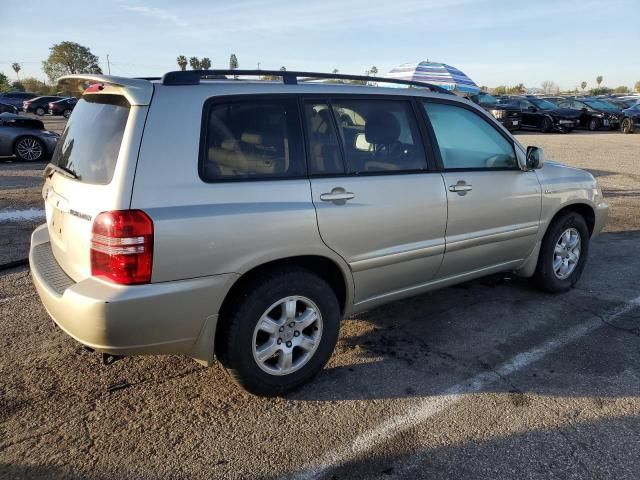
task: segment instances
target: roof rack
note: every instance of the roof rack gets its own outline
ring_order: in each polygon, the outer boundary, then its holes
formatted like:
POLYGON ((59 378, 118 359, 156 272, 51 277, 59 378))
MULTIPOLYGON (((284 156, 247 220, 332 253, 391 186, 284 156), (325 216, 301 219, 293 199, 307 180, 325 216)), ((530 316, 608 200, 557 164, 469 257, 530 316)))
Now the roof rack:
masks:
POLYGON ((314 72, 287 71, 275 70, 239 70, 235 69, 221 70, 216 69, 214 70, 183 70, 167 72, 162 78, 163 85, 198 85, 202 79, 228 79, 227 75, 237 78, 239 76, 265 76, 278 77, 282 78, 283 83, 289 85, 295 85, 301 82, 305 82, 320 79, 351 80, 369 82, 388 83, 427 88, 434 92, 453 95, 451 91, 436 85, 424 82, 398 79, 382 77, 314 72))

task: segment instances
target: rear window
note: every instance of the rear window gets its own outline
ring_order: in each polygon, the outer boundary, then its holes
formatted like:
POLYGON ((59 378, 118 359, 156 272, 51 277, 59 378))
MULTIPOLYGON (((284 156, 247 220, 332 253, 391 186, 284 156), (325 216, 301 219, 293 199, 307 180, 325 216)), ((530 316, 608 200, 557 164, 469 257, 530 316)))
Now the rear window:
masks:
POLYGON ((130 109, 130 105, 123 96, 115 95, 85 95, 77 102, 72 115, 56 147, 52 160, 53 164, 72 172, 77 176, 79 181, 95 184, 108 184, 112 179, 130 109))

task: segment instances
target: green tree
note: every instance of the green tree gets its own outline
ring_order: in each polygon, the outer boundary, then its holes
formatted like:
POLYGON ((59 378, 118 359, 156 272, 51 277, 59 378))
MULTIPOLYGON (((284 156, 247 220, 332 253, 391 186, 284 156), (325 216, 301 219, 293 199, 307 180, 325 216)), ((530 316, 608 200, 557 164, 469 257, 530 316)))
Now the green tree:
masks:
POLYGON ((368 70, 367 74, 371 76, 375 76, 378 74, 378 70, 376 66, 374 65, 368 70))
POLYGON ((12 64, 12 68, 15 72, 17 77, 18 82, 20 80, 19 73, 20 69, 21 71, 21 66, 19 63, 15 62, 13 63, 12 64))
POLYGON ((587 82, 586 81, 582 81, 580 85, 582 90, 584 91, 587 86, 587 82))
MULTIPOLYGON (((285 66, 281 66, 279 70, 281 71, 285 71, 287 70, 285 66)), ((640 83, 639 81, 638 83, 640 83)))
POLYGON ((501 86, 498 86, 493 89, 493 93, 497 95, 503 95, 507 93, 507 87, 503 85, 499 85, 501 86))
POLYGON ((27 91, 26 90, 25 87, 23 83, 19 81, 15 81, 11 83, 11 86, 12 90, 23 92, 27 91))
POLYGON ((49 94, 50 90, 50 87, 46 85, 43 81, 33 77, 26 77, 21 82, 25 89, 25 91, 33 93, 42 94, 49 94))
POLYGON ((602 95, 606 95, 612 93, 612 89, 605 87, 598 87, 590 90, 589 94, 593 96, 602 95))
POLYGON ((334 74, 338 74, 339 72, 340 71, 336 68, 334 68, 332 72, 334 74))
POLYGON ((208 70, 211 68, 212 64, 211 60, 207 57, 203 57, 200 61, 200 68, 204 70, 208 70))
POLYGON ((626 86, 619 86, 614 89, 614 93, 630 93, 630 89, 626 86))
POLYGON ((200 62, 198 58, 194 56, 189 58, 189 64, 193 70, 199 70, 200 68, 200 62))
POLYGON ((238 69, 239 67, 239 63, 236 55, 235 54, 231 54, 230 56, 229 63, 229 69, 233 70, 234 69, 238 69))
POLYGON ((599 88, 603 80, 603 77, 604 76, 600 75, 596 77, 596 81, 599 88))
POLYGON ((101 74, 102 71, 98 63, 98 57, 92 54, 90 49, 74 42, 65 41, 58 44, 54 44, 50 49, 50 54, 47 60, 42 62, 42 69, 53 84, 60 76, 71 74, 86 73, 101 74))
POLYGON ((634 88, 636 92, 640 92, 640 81, 637 81, 634 86, 634 88))
POLYGON ((185 55, 179 55, 176 60, 180 70, 185 71, 188 64, 188 61, 185 55))

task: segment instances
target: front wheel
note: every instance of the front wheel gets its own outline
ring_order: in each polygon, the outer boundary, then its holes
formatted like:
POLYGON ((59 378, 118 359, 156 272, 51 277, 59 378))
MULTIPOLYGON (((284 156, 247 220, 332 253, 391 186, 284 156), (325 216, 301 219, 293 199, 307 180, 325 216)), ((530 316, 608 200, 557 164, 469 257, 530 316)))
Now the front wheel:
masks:
POLYGON ((31 162, 41 160, 43 160, 45 156, 45 148, 43 143, 38 138, 27 136, 19 139, 14 146, 14 154, 20 161, 31 162))
POLYGON ((283 272, 275 272, 268 276, 244 286, 241 293, 233 300, 233 306, 223 314, 221 329, 216 340, 216 351, 223 365, 235 381, 248 391, 257 395, 270 396, 280 394, 304 384, 322 369, 330 357, 337 341, 340 321, 340 308, 335 294, 332 289, 322 278, 305 269, 291 269, 283 272))
POLYGON ((37 107, 35 111, 36 115, 40 116, 44 116, 46 112, 45 112, 44 108, 41 107, 37 107))
POLYGON ((575 212, 568 212, 552 221, 543 239, 534 278, 538 286, 543 290, 554 293, 559 293, 567 291, 576 284, 580 277, 584 268, 589 248, 589 231, 584 217, 575 212))
POLYGON ((624 118, 621 124, 621 129, 622 133, 627 134, 633 133, 634 131, 634 123, 632 119, 630 118, 624 118))
POLYGON ((589 121, 588 128, 591 131, 595 131, 600 129, 601 123, 599 119, 593 118, 589 121))
POLYGON ((552 131, 553 127, 553 123, 549 118, 545 117, 542 119, 541 128, 541 132, 546 133, 548 133, 552 131))

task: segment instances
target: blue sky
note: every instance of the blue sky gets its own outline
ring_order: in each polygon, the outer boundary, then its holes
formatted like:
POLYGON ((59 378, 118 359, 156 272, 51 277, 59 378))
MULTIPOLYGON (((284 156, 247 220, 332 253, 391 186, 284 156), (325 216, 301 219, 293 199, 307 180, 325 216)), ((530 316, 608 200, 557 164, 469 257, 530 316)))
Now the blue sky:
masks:
POLYGON ((448 63, 461 69, 480 85, 516 84, 522 82, 528 87, 539 87, 544 80, 552 80, 563 88, 574 88, 583 80, 594 87, 596 75, 603 75, 606 86, 633 85, 640 77, 640 0, 519 1, 485 0, 398 0, 394 1, 354 0, 294 1, 221 0, 104 0, 100 1, 0 0, 1 35, 0 40, 0 71, 16 79, 10 65, 14 60, 23 64, 22 76, 44 77, 40 62, 48 56, 48 47, 67 39, 88 46, 99 59, 106 72, 106 54, 111 55, 112 74, 128 76, 158 75, 176 68, 176 55, 208 56, 216 67, 227 67, 230 53, 237 54, 241 68, 278 68, 284 64, 288 69, 327 71, 337 68, 344 73, 362 73, 373 64, 383 73, 399 63, 427 59, 448 63))

